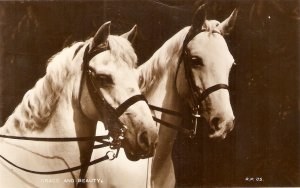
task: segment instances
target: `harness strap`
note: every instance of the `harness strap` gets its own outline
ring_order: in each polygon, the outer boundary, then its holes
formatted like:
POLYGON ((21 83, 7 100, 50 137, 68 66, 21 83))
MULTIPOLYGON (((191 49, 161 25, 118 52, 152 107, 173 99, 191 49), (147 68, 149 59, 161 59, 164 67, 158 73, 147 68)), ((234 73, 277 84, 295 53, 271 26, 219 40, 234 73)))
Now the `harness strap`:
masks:
POLYGON ((172 129, 177 130, 177 131, 182 133, 188 136, 190 136, 192 134, 192 130, 191 130, 178 126, 165 121, 154 116, 153 117, 154 121, 159 122, 157 123, 161 123, 160 124, 172 129))
POLYGON ((108 139, 109 139, 109 135, 100 136, 88 137, 66 137, 56 138, 38 137, 30 137, 18 136, 0 135, 1 138, 5 138, 21 140, 39 141, 50 142, 65 142, 82 141, 95 141, 103 143, 107 143, 109 142, 103 140, 108 139))
MULTIPOLYGON (((109 45, 108 43, 105 43, 105 45, 101 45, 101 46, 91 50, 91 52, 88 45, 86 48, 86 50, 84 54, 83 61, 84 66, 89 66, 88 65, 89 61, 94 57, 99 54, 107 50, 110 50, 109 45)), ((85 68, 87 67, 83 67, 85 68)))
POLYGON ((215 85, 210 87, 203 91, 198 99, 199 102, 200 100, 200 102, 204 100, 205 100, 206 97, 208 97, 208 95, 220 89, 229 89, 229 86, 225 84, 217 84, 215 85))
POLYGON ((109 132, 110 136, 114 136, 112 132, 112 130, 117 131, 117 130, 122 128, 123 126, 118 117, 116 114, 116 110, 107 102, 102 94, 102 92, 97 88, 95 84, 89 68, 89 61, 98 54, 107 50, 109 50, 109 45, 110 44, 106 43, 94 49, 90 50, 88 45, 86 47, 84 53, 82 67, 82 72, 79 95, 79 107, 82 113, 84 114, 81 108, 80 100, 81 98, 83 88, 84 80, 86 80, 86 83, 88 91, 91 96, 91 100, 92 100, 98 112, 101 117, 101 121, 103 122, 106 129, 109 128, 109 132))
POLYGON ((182 117, 184 116, 180 113, 176 111, 171 110, 164 108, 163 108, 149 104, 148 105, 151 110, 159 111, 170 115, 181 117, 182 117))
POLYGON ((107 145, 107 143, 103 143, 103 144, 94 145, 93 149, 97 149, 105 147, 110 146, 109 142, 107 145))
POLYGON ((115 108, 116 114, 118 117, 122 115, 129 107, 139 101, 145 101, 147 104, 147 99, 143 96, 145 95, 138 94, 140 95, 136 95, 131 97, 125 101, 119 106, 117 108, 116 110, 115 108))
POLYGON ((118 117, 116 109, 111 106, 105 99, 102 93, 96 86, 93 80, 93 78, 90 72, 86 75, 86 80, 87 88, 91 97, 91 99, 96 108, 98 112, 101 117, 101 120, 105 126, 106 130, 108 127, 110 135, 112 132, 112 130, 117 130, 122 128, 123 126, 122 122, 119 119, 119 115, 118 117))
POLYGON ((106 155, 102 157, 89 162, 85 164, 79 165, 71 168, 61 169, 63 170, 49 171, 36 171, 24 168, 17 165, 7 159, 1 155, 0 154, 0 158, 1 158, 8 163, 13 166, 23 171, 35 174, 46 175, 54 174, 58 174, 70 172, 78 170, 80 170, 85 167, 89 167, 90 166, 108 159, 112 160, 112 158, 107 154, 109 153, 108 151, 106 155))

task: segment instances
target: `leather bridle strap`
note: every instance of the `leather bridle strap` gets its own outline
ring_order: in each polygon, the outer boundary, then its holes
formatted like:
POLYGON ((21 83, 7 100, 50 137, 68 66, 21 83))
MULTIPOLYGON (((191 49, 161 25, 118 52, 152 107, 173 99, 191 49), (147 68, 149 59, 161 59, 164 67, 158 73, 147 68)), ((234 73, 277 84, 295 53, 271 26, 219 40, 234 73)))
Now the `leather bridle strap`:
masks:
POLYGON ((86 82, 88 91, 90 95, 91 99, 97 110, 105 127, 105 128, 109 128, 109 132, 111 130, 116 130, 122 128, 122 124, 119 119, 119 117, 116 112, 115 108, 112 107, 105 99, 102 93, 99 88, 97 88, 94 82, 93 77, 91 72, 88 72, 86 76, 86 82))
POLYGON ((129 107, 139 101, 145 101, 147 104, 147 101, 145 97, 143 96, 145 95, 138 94, 140 95, 135 95, 131 97, 125 101, 118 107, 115 109, 116 113, 116 114, 118 117, 122 115, 129 107))
POLYGON ((210 87, 203 91, 197 100, 198 100, 198 103, 202 102, 204 100, 208 97, 208 95, 218 90, 223 89, 229 89, 229 86, 225 84, 217 84, 215 85, 210 87))
POLYGON ((1 155, 0 154, 0 158, 1 158, 8 163, 13 166, 23 171, 24 171, 35 174, 47 175, 54 174, 58 174, 70 172, 77 170, 81 170, 82 168, 90 166, 108 159, 112 160, 114 156, 112 157, 109 156, 107 152, 106 155, 102 157, 89 162, 84 164, 73 167, 60 170, 50 171, 36 171, 27 169, 19 166, 10 161, 1 155))
POLYGON ((172 129, 173 129, 184 134, 188 136, 190 136, 192 132, 192 130, 187 129, 177 125, 172 124, 156 117, 154 116, 153 115, 153 120, 160 124, 172 129))
MULTIPOLYGON (((175 129, 176 130, 192 138, 194 133, 193 130, 187 129, 182 127, 165 121, 154 116, 153 117, 154 121, 155 121, 169 128, 175 129)), ((229 86, 225 84, 217 84, 208 88, 203 92, 202 93, 199 98, 199 101, 203 101, 208 95, 220 89, 229 89, 229 86)), ((160 112, 175 116, 179 117, 184 118, 182 114, 176 111, 171 110, 159 107, 149 104, 148 105, 151 110, 160 111, 160 112)))
MULTIPOLYGON (((193 130, 187 129, 183 127, 173 124, 170 123, 158 118, 155 116, 153 116, 153 120, 160 124, 172 129, 173 129, 186 135, 190 137, 192 136, 193 132, 193 130)), ((148 105, 151 110, 157 111, 170 115, 182 118, 183 121, 184 116, 180 113, 179 112, 164 108, 163 108, 149 104, 148 105)))
POLYGON ((122 122, 120 121, 115 109, 107 102, 99 88, 95 85, 93 74, 92 76, 92 71, 89 66, 89 61, 98 54, 107 50, 109 50, 109 45, 110 44, 106 43, 97 48, 92 50, 89 50, 89 46, 87 46, 84 52, 82 67, 82 73, 80 90, 79 99, 79 107, 83 113, 80 102, 83 83, 84 78, 85 78, 88 91, 93 102, 98 112, 105 127, 109 129, 109 135, 110 135, 116 138, 119 133, 120 133, 123 126, 122 122))
POLYGON ((1 138, 6 138, 20 140, 38 141, 47 142, 66 142, 83 141, 95 141, 104 143, 108 143, 107 141, 103 141, 110 138, 109 137, 108 135, 101 136, 87 137, 61 137, 57 138, 39 137, 32 137, 16 136, 4 135, 0 135, 1 138))
POLYGON ((151 110, 160 111, 160 112, 175 116, 182 117, 184 116, 180 113, 179 112, 164 108, 159 107, 151 104, 148 104, 148 105, 151 110))
MULTIPOLYGON (((110 145, 110 141, 104 141, 110 138, 109 137, 108 135, 103 136, 85 137, 68 137, 58 138, 38 137, 30 137, 18 136, 0 135, 1 138, 5 138, 21 140, 39 141, 48 142, 63 142, 84 141, 94 141, 102 143, 101 145, 96 145, 92 148, 96 149, 108 146, 110 145)), ((116 156, 113 152, 107 152, 105 156, 99 158, 84 164, 69 168, 59 170, 51 171, 36 171, 21 167, 15 164, 1 155, 0 154, 0 158, 1 158, 9 164, 23 171, 24 171, 35 174, 44 174, 42 175, 51 174, 58 174, 70 172, 84 168, 106 160, 112 160, 117 157, 116 156)))

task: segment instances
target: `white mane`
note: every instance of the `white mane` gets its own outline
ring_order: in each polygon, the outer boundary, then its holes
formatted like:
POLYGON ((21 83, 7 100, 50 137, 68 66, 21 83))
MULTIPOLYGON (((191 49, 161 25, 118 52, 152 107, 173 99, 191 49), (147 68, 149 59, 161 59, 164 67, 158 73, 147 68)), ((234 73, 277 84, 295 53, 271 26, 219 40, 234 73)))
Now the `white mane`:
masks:
POLYGON ((151 58, 139 67, 138 66, 138 71, 140 71, 140 83, 139 83, 141 91, 144 93, 148 91, 164 73, 169 67, 172 62, 177 63, 180 54, 182 49, 182 44, 189 29, 189 27, 185 27, 164 43, 161 48, 158 49, 151 58))
POLYGON ((76 68, 75 64, 71 64, 72 59, 75 51, 81 43, 77 43, 69 47, 67 47, 57 54, 50 58, 47 68, 45 76, 38 80, 34 87, 25 93, 21 103, 17 106, 13 114, 8 118, 8 122, 13 121, 15 126, 21 129, 30 129, 43 128, 47 123, 50 118, 59 98, 61 97, 61 93, 66 86, 68 82, 72 76, 75 68, 76 68))
MULTIPOLYGON (((11 124, 21 130, 30 129, 28 130, 40 129, 44 128, 47 124, 56 108, 58 101, 69 94, 73 88, 70 83, 75 74, 79 74, 81 66, 77 63, 72 61, 75 52, 78 47, 84 43, 82 42, 78 42, 73 45, 62 50, 62 51, 50 58, 47 68, 45 76, 38 80, 34 87, 25 93, 21 103, 17 106, 13 114, 9 116, 6 124, 10 125, 11 124)), ((116 59, 121 59, 129 64, 129 66, 133 68, 136 66, 137 58, 135 53, 129 42, 122 37, 109 35, 108 40, 111 53, 116 59)), ((85 42, 84 44, 90 43, 91 39, 85 42)), ((82 52, 80 56, 83 56, 82 52)))

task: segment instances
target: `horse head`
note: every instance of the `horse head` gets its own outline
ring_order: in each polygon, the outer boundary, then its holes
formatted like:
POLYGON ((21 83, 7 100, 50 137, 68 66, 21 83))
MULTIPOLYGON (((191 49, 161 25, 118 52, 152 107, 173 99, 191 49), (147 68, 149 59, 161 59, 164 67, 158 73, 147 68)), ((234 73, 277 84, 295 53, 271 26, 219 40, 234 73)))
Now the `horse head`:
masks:
POLYGON ((234 63, 234 59, 229 50, 223 35, 228 35, 233 28, 237 15, 237 10, 234 10, 230 16, 221 23, 215 20, 206 20, 204 8, 202 5, 196 12, 193 19, 193 22, 183 44, 182 61, 181 65, 178 70, 178 78, 177 87, 179 94, 187 99, 190 106, 194 109, 196 109, 196 115, 202 115, 209 124, 213 132, 210 136, 212 138, 225 138, 228 132, 232 130, 234 126, 234 116, 230 102, 228 87, 229 74, 232 66, 234 63))
POLYGON ((115 122, 110 120, 114 117, 114 110, 108 110, 112 108, 118 111, 117 119, 122 123, 124 133, 124 139, 121 143, 125 150, 127 157, 131 160, 135 160, 152 156, 157 142, 157 131, 149 108, 142 96, 138 84, 138 80, 135 73, 135 69, 137 58, 131 45, 130 41, 134 40, 136 33, 136 25, 128 32, 121 36, 110 35, 110 21, 101 26, 94 37, 86 47, 85 54, 95 54, 89 58, 88 68, 88 72, 85 76, 85 81, 83 84, 82 93, 80 99, 80 105, 84 114, 90 119, 102 121, 108 129, 111 135, 114 130, 115 122), (98 107, 95 102, 93 92, 97 93, 102 96, 100 100, 106 101, 107 105, 98 107), (89 92, 88 83, 89 78, 91 81, 95 91, 89 92), (105 106, 112 106, 107 108, 105 106))

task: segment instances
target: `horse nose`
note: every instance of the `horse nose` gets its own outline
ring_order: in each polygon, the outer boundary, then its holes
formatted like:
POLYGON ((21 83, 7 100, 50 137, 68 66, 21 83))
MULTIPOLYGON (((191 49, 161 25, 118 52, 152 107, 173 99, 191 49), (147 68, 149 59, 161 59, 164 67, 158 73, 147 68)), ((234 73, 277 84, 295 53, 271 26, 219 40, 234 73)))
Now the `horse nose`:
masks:
POLYGON ((228 127, 226 128, 230 130, 232 130, 234 126, 234 122, 235 120, 234 116, 226 116, 224 117, 220 116, 216 116, 214 117, 210 120, 210 124, 213 130, 214 129, 216 131, 220 130, 221 128, 222 130, 222 124, 223 124, 228 127), (225 124, 222 122, 228 122, 225 124))
POLYGON ((156 148, 158 140, 158 136, 156 132, 150 131, 148 131, 144 130, 139 133, 137 139, 138 144, 141 148, 142 150, 146 152, 153 153, 155 148, 156 148))
POLYGON ((222 128, 218 125, 221 123, 221 118, 219 117, 213 117, 210 122, 210 124, 213 130, 214 129, 216 131, 217 131, 222 128))

